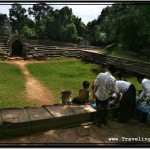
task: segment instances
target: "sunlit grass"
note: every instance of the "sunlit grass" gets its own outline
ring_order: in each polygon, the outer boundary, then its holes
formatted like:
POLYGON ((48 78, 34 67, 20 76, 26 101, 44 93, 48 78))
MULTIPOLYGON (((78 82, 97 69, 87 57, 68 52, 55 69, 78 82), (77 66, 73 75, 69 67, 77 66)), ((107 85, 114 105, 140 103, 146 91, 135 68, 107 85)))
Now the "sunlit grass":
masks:
POLYGON ((47 88, 53 92, 56 100, 56 104, 57 102, 60 103, 61 101, 61 90, 71 90, 72 92, 72 97, 76 96, 77 95, 80 88, 82 88, 82 82, 85 80, 89 81, 91 83, 93 82, 97 74, 98 69, 99 69, 97 65, 84 62, 80 60, 74 59, 66 59, 64 60, 63 60, 55 62, 49 62, 32 64, 28 64, 27 66, 32 75, 34 76, 44 84, 47 88))
MULTIPOLYGON (((102 68, 98 65, 83 61, 79 59, 69 58, 64 58, 60 59, 53 59, 53 61, 47 61, 42 63, 38 63, 28 64, 27 67, 33 76, 39 80, 42 83, 51 91, 52 91, 55 97, 55 103, 61 103, 61 90, 71 90, 72 92, 72 98, 78 95, 79 89, 82 88, 82 82, 85 80, 89 81, 92 84, 99 72, 104 72, 107 70, 103 68, 102 68)), ((29 107, 38 105, 36 101, 29 101, 25 95, 25 83, 26 81, 22 73, 20 68, 17 65, 4 63, 0 63, 0 108, 5 108, 24 107, 28 106, 29 107)), ((130 82, 134 84, 137 90, 141 89, 141 85, 137 82, 136 78, 131 76, 125 75, 124 78, 128 80, 130 82)), ((90 93, 92 93, 91 89, 91 85, 90 88, 90 93)), ((90 96, 91 100, 92 96, 90 96)))
POLYGON ((25 80, 23 75, 19 67, 15 65, 4 63, 0 63, 0 108, 6 108, 19 107, 23 107, 28 105, 26 98, 24 94, 25 86, 25 80))
MULTIPOLYGON (((98 65, 85 62, 82 61, 77 59, 65 59, 55 62, 47 62, 43 63, 29 64, 27 66, 30 72, 39 80, 50 90, 53 92, 56 100, 55 104, 56 103, 61 103, 61 90, 71 90, 72 92, 72 97, 76 96, 77 95, 80 88, 82 88, 82 82, 85 80, 89 81, 91 84, 92 86, 92 84, 99 72, 102 72, 107 71, 103 68, 100 68, 98 65)), ((125 76, 126 79, 135 85, 138 91, 140 89, 140 85, 137 82, 135 77, 131 77, 125 76)), ((91 89, 90 87, 90 92, 92 93, 91 89)))

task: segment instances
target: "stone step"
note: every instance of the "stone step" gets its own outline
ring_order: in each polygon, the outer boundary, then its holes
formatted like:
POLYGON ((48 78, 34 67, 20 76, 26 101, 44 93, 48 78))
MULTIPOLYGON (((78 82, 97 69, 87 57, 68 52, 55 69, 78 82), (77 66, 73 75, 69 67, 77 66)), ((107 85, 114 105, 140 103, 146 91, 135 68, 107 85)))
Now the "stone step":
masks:
MULTIPOLYGON (((11 136, 15 136, 29 134, 34 132, 47 130, 65 127, 70 126, 77 126, 83 123, 94 121, 95 117, 96 110, 94 109, 89 105, 62 105, 56 104, 58 105, 46 105, 42 107, 36 107, 16 108, 4 108, 0 110, 0 134, 1 138, 4 137, 11 136)), ((113 117, 109 114, 109 118, 113 117)))

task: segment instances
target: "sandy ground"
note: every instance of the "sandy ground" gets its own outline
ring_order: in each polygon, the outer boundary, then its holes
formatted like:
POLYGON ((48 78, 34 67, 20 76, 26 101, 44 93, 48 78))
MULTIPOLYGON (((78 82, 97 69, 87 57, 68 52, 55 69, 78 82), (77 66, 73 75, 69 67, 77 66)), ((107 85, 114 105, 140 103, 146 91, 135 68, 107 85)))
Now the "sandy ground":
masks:
MULTIPOLYGON (((35 101, 33 102, 37 101, 39 104, 43 105, 47 105, 54 104, 54 100, 53 93, 50 91, 45 87, 36 79, 32 76, 28 70, 25 65, 28 63, 34 63, 31 61, 11 61, 8 63, 16 64, 20 67, 26 79, 26 89, 25 93, 27 98, 30 100, 35 101)), ((35 61, 34 62, 35 64, 35 61)))

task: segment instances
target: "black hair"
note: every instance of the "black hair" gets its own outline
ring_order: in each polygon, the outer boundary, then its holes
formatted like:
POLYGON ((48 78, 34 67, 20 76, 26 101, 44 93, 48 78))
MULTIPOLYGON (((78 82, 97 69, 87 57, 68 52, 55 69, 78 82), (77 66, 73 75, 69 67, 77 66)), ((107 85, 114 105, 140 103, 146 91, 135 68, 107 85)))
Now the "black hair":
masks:
POLYGON ((137 79, 144 79, 145 77, 146 76, 142 74, 138 74, 137 77, 137 79))
POLYGON ((110 73, 115 73, 116 71, 116 67, 112 65, 111 65, 108 67, 108 71, 112 72, 110 73))
POLYGON ((83 81, 83 86, 84 88, 88 88, 90 85, 91 84, 87 81, 83 81))
POLYGON ((121 73, 123 72, 117 72, 116 75, 119 79, 122 79, 123 74, 121 73))

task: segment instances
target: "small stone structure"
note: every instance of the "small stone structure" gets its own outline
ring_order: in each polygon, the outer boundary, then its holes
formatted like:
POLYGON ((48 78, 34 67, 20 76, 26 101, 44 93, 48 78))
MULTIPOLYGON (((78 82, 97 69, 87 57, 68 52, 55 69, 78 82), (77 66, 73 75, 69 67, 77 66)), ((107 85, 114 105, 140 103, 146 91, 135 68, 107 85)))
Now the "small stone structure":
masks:
POLYGON ((25 57, 26 55, 26 51, 25 40, 20 34, 16 32, 14 35, 10 36, 8 40, 9 52, 10 56, 16 56, 25 57))
POLYGON ((4 57, 11 56, 15 56, 24 57, 26 56, 25 41, 21 35, 16 32, 16 33, 12 35, 12 28, 9 22, 9 20, 5 14, 0 14, 0 52, 4 57))

